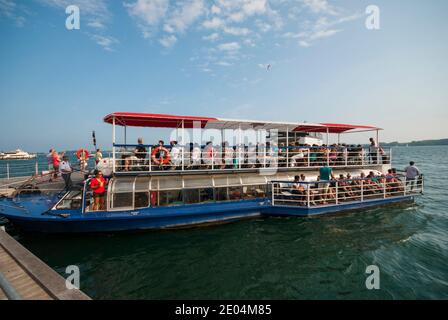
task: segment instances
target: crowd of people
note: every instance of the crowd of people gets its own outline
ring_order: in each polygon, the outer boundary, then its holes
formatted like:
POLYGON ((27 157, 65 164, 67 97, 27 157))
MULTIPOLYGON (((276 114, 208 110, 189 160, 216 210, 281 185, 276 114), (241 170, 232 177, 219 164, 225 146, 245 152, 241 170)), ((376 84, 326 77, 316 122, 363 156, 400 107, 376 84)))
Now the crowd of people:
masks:
POLYGON ((186 146, 179 145, 178 141, 171 141, 167 147, 162 139, 157 145, 150 148, 143 144, 143 139, 139 137, 138 142, 133 151, 123 150, 117 152, 121 155, 117 167, 118 171, 131 171, 146 170, 150 165, 153 170, 178 170, 182 168, 186 170, 209 169, 225 169, 269 167, 303 167, 329 165, 336 166, 374 164, 386 164, 391 161, 384 149, 378 146, 372 137, 368 150, 359 145, 336 144, 319 146, 292 142, 287 145, 283 142, 279 144, 272 142, 234 146, 230 146, 227 141, 219 145, 213 144, 210 140, 205 146, 201 146, 197 143, 190 143, 186 146))
MULTIPOLYGON (((362 171, 358 177, 352 177, 350 173, 335 176, 331 167, 327 166, 321 167, 316 182, 308 182, 304 174, 296 176, 293 182, 286 188, 281 188, 281 190, 287 190, 285 197, 291 196, 300 205, 308 205, 308 200, 310 205, 325 205, 331 203, 350 201, 359 201, 363 199, 404 195, 406 190, 411 192, 415 189, 421 190, 421 172, 412 160, 407 168, 405 168, 403 174, 399 174, 395 168, 390 169, 384 174, 378 174, 371 170, 367 176, 362 171)), ((280 201, 282 198, 280 191, 280 201)))

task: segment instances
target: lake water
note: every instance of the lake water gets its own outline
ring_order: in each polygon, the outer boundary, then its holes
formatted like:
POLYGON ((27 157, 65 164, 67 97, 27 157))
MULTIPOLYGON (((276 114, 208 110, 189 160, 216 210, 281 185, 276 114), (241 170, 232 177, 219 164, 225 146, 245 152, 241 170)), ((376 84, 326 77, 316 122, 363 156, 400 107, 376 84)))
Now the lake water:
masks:
POLYGON ((63 275, 67 265, 79 265, 81 272, 81 289, 95 299, 135 298, 140 299, 354 299, 416 299, 448 298, 448 202, 447 189, 448 167, 448 147, 394 147, 394 166, 401 170, 412 159, 425 175, 425 195, 413 206, 397 206, 366 210, 330 216, 307 218, 263 218, 204 228, 169 231, 153 231, 135 234, 75 236, 17 236, 18 240, 39 257, 63 275), (367 290, 365 284, 367 276, 366 267, 370 265, 377 265, 380 271, 380 290, 367 290))

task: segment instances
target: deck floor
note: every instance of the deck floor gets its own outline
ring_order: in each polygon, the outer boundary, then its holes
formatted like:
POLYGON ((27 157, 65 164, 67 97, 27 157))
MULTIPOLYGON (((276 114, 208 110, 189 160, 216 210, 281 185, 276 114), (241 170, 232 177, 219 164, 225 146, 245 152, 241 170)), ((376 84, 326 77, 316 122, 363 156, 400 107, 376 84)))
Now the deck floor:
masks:
MULTIPOLYGON (((65 283, 65 279, 58 274, 52 269, 20 244, 2 229, 0 229, 0 272, 2 276, 7 282, 10 287, 24 300, 89 300, 90 298, 81 291, 76 289, 72 290, 67 289, 65 283)), ((8 299, 6 293, 6 289, 0 287, 0 300, 8 299)))

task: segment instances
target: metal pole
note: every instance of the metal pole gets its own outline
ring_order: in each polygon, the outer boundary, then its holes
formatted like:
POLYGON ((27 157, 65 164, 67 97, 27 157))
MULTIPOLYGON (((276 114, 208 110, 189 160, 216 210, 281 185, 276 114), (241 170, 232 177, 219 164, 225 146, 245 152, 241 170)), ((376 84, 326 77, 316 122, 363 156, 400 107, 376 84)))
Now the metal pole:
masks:
POLYGON ((335 188, 336 206, 339 202, 338 199, 339 194, 338 191, 338 181, 336 181, 335 188))
POLYGON ((364 191, 364 180, 361 180, 361 202, 365 201, 364 200, 364 193, 363 195, 364 191))
POLYGON ((241 125, 239 125, 238 130, 238 164, 240 170, 241 168, 241 125))
POLYGON ((38 163, 36 160, 35 167, 35 175, 37 176, 39 171, 38 167, 38 163))
POLYGON ((377 146, 376 150, 377 154, 376 160, 377 158, 377 164, 381 163, 379 161, 379 150, 380 146, 379 139, 379 130, 376 130, 376 138, 377 146))
POLYGON ((181 147, 182 153, 181 155, 182 159, 182 171, 184 171, 185 154, 184 156, 184 154, 186 145, 185 144, 185 134, 184 121, 182 118, 182 124, 181 122, 182 128, 182 149, 181 147))
POLYGON ((10 177, 10 171, 9 164, 8 162, 6 167, 7 169, 7 178, 9 181, 10 177))
POLYGON ((288 126, 286 129, 286 165, 289 169, 289 135, 288 126))
POLYGON ((113 171, 115 174, 116 170, 116 163, 115 146, 115 129, 116 131, 115 125, 116 125, 115 121, 115 117, 113 117, 112 124, 112 134, 113 152, 113 171))
POLYGON ((404 180, 404 196, 406 196, 407 192, 406 193, 407 189, 407 180, 405 175, 404 180))
POLYGON ((310 186, 308 183, 307 188, 307 206, 309 209, 310 205, 310 186))

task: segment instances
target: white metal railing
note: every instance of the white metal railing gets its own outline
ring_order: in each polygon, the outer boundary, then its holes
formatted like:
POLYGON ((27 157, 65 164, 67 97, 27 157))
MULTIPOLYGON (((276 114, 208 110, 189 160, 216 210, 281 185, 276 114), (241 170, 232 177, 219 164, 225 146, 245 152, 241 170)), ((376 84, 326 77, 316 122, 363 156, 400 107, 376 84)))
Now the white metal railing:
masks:
POLYGON ((356 147, 312 147, 294 146, 286 147, 252 146, 230 147, 204 146, 184 147, 180 146, 159 148, 158 146, 146 145, 146 152, 142 153, 136 152, 137 145, 114 145, 113 160, 114 172, 148 172, 166 170, 192 171, 197 170, 225 170, 271 168, 306 168, 327 165, 333 167, 350 167, 373 166, 391 163, 391 150, 379 150, 375 153, 369 153, 368 148, 356 147))
POLYGON ((364 202, 372 200, 384 199, 414 195, 419 195, 423 193, 423 187, 424 183, 423 176, 410 180, 403 176, 397 176, 395 177, 384 177, 366 178, 344 179, 328 181, 315 181, 311 182, 303 181, 298 182, 284 181, 272 181, 272 205, 314 207, 319 206, 338 205, 353 202, 364 202))

